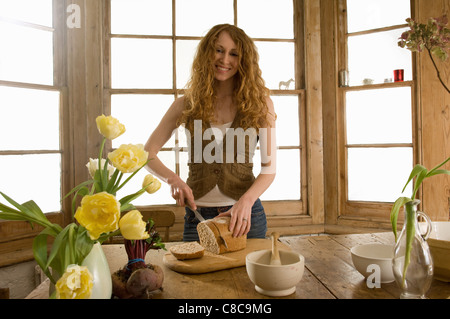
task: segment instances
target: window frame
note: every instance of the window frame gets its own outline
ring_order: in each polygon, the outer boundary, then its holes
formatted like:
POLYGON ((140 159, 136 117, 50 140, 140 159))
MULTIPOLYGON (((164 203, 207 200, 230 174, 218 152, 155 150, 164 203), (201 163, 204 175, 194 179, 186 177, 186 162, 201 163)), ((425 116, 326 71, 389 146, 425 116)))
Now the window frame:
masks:
MULTIPOLYGON (((62 171, 61 194, 67 194, 73 187, 89 178, 85 165, 89 157, 97 156, 101 138, 93 120, 98 114, 110 112, 110 99, 111 91, 110 82, 107 81, 110 67, 107 53, 110 49, 108 38, 110 31, 108 25, 108 0, 89 1, 77 3, 81 10, 81 26, 73 28, 66 26, 66 20, 70 14, 67 10, 68 3, 58 0, 53 0, 54 33, 57 38, 54 43, 54 89, 60 90, 61 104, 61 129, 62 171)), ((324 188, 323 173, 322 96, 321 58, 317 54, 320 50, 321 38, 317 28, 320 23, 320 3, 315 1, 299 0, 292 0, 294 5, 294 24, 296 83, 296 90, 273 90, 272 95, 298 95, 301 136, 299 151, 301 150, 301 200, 264 202, 269 229, 282 229, 284 235, 324 232, 324 209, 323 204, 324 188)), ((40 231, 38 226, 32 230, 27 222, 0 221, 0 232, 2 239, 0 246, 0 252, 4 258, 0 262, 0 266, 9 265, 33 259, 32 248, 33 239, 40 231)), ((62 212, 46 214, 51 221, 64 225, 72 221, 71 199, 67 198, 63 203, 62 212)), ((184 208, 172 205, 177 217, 171 233, 171 240, 177 240, 183 225, 184 208)), ((144 206, 144 210, 155 210, 169 205, 144 206)), ((0 82, 0 85, 22 86, 22 83, 10 83, 0 82)), ((49 88, 35 84, 29 84, 34 88, 49 88)), ((130 90, 124 90, 123 94, 132 94, 130 90)))
MULTIPOLYGON (((343 225, 354 225, 354 223, 367 222, 367 221, 380 223, 389 222, 389 216, 392 204, 388 202, 362 201, 352 201, 348 200, 348 169, 347 165, 348 161, 347 155, 348 149, 367 148, 392 148, 399 147, 412 149, 413 158, 413 162, 417 162, 419 146, 419 136, 418 107, 416 99, 416 75, 414 55, 412 57, 412 69, 413 79, 410 81, 351 86, 338 86, 337 91, 337 157, 338 162, 337 166, 338 172, 338 215, 339 223, 343 225), (345 97, 347 92, 367 90, 378 90, 394 88, 400 88, 403 87, 409 87, 411 91, 412 143, 366 144, 348 145, 346 141, 346 125, 345 121, 346 105, 345 97)), ((338 70, 348 70, 347 49, 347 40, 349 36, 354 36, 405 28, 407 24, 398 25, 351 33, 347 33, 347 19, 346 0, 338 0, 337 21, 339 27, 337 33, 337 60, 338 70)), ((411 17, 414 13, 414 0, 411 0, 411 17)))
MULTIPOLYGON (((71 219, 71 206, 70 199, 63 199, 64 194, 68 193, 71 187, 70 172, 73 165, 70 158, 72 153, 72 147, 70 142, 68 96, 68 90, 66 82, 66 40, 65 27, 66 7, 64 1, 52 0, 52 9, 53 23, 52 27, 43 26, 23 21, 7 19, 4 21, 17 25, 26 26, 30 28, 47 30, 53 32, 53 85, 31 83, 0 80, 0 86, 48 91, 56 91, 60 93, 59 104, 59 122, 60 128, 59 135, 60 145, 59 150, 32 150, 0 151, 0 155, 57 154, 61 154, 60 185, 60 200, 63 200, 61 205, 61 211, 47 212, 46 215, 49 221, 64 226, 66 221, 71 219)), ((44 229, 36 224, 32 229, 29 223, 21 221, 10 221, 0 220, 0 253, 2 256, 0 263, 0 267, 32 259, 32 245, 34 237, 44 229)))
MULTIPOLYGON (((184 93, 183 89, 177 88, 176 67, 176 41, 181 40, 200 40, 202 37, 192 36, 180 36, 175 34, 175 23, 176 1, 172 0, 172 35, 143 35, 111 34, 111 4, 110 0, 105 0, 103 9, 104 15, 104 58, 103 75, 104 83, 103 98, 104 112, 111 115, 111 96, 115 94, 166 94, 173 95, 175 99, 184 93), (171 89, 128 89, 111 88, 111 38, 131 38, 154 39, 165 39, 172 40, 173 48, 173 85, 171 89)), ((284 216, 311 216, 308 206, 308 173, 307 169, 308 165, 306 134, 307 129, 306 110, 305 78, 304 53, 303 45, 304 41, 303 36, 303 25, 304 21, 303 14, 303 10, 304 4, 302 0, 293 0, 294 39, 253 38, 254 41, 288 42, 295 43, 295 81, 296 85, 295 89, 289 90, 271 90, 271 95, 276 96, 290 95, 291 96, 298 96, 299 106, 299 132, 300 138, 299 147, 291 146, 278 147, 278 149, 298 149, 300 153, 300 172, 301 176, 300 195, 300 200, 276 200, 264 201, 265 210, 268 215, 273 214, 284 216)), ((146 211, 163 207, 171 207, 177 212, 181 209, 174 204, 169 204, 165 205, 158 205, 140 206, 139 210, 146 211)), ((237 10, 238 0, 233 0, 234 21, 234 25, 237 25, 237 10)), ((108 152, 113 149, 110 141, 106 146, 108 152)), ((176 174, 180 173, 179 163, 176 163, 176 174)), ((172 151, 172 148, 164 148, 160 151, 172 151)), ((179 140, 175 138, 175 144, 179 140)))

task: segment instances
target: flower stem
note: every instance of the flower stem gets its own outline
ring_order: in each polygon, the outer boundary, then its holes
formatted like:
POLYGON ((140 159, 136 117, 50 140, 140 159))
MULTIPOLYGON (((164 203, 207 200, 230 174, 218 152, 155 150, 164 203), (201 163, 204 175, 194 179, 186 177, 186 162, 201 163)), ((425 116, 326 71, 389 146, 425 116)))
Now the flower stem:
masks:
POLYGON ((105 136, 102 141, 101 146, 99 151, 98 164, 98 170, 100 174, 100 181, 102 189, 105 189, 103 188, 107 186, 105 185, 103 185, 103 178, 102 173, 103 168, 101 166, 101 161, 103 157, 103 153, 104 147, 106 140, 105 136))
POLYGON ((124 239, 125 248, 128 256, 128 263, 126 269, 129 275, 135 270, 141 268, 145 268, 146 266, 145 262, 145 258, 147 251, 147 244, 145 240, 130 240, 124 239))
POLYGON ((446 89, 448 93, 450 93, 450 89, 445 85, 441 77, 441 75, 436 64, 434 60, 430 49, 428 47, 427 50, 430 57, 434 67, 437 73, 438 78, 441 83, 445 89, 446 89))
POLYGON ((415 229, 417 217, 417 212, 416 214, 417 208, 415 202, 412 202, 405 205, 406 239, 405 256, 404 265, 402 279, 402 285, 405 285, 406 272, 410 263, 411 257, 411 252, 414 239, 415 235, 415 229))

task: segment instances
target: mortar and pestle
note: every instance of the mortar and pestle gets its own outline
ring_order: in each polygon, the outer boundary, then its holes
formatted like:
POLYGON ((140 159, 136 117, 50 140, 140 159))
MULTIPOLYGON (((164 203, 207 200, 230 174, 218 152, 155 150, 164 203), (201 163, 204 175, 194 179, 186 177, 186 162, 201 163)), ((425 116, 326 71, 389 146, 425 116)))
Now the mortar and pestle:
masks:
POLYGON ((304 258, 301 254, 291 251, 278 249, 278 243, 279 233, 275 232, 271 234, 272 246, 272 250, 260 250, 249 253, 246 257, 246 267, 247 273, 250 279, 255 286, 256 291, 264 295, 276 297, 289 295, 295 292, 297 283, 301 280, 304 270, 304 258))

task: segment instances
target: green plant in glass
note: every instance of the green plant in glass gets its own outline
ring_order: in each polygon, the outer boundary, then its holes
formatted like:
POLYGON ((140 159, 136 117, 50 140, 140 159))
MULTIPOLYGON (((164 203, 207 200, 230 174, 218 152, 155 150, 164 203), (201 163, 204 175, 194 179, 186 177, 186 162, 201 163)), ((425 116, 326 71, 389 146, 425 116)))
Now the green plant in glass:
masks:
MULTIPOLYGON (((423 166, 419 164, 415 165, 402 191, 402 194, 410 182, 414 180, 413 192, 411 197, 400 197, 395 201, 393 206, 391 210, 390 218, 393 232, 395 237, 395 242, 397 242, 397 225, 398 215, 401 207, 410 202, 413 202, 416 198, 417 193, 423 180, 426 178, 441 174, 445 174, 450 175, 450 170, 440 169, 445 164, 450 161, 450 157, 429 171, 423 166)), ((403 272, 404 275, 408 266, 410 262, 410 257, 412 242, 414 238, 415 232, 414 224, 407 222, 406 237, 406 241, 405 262, 403 272)))

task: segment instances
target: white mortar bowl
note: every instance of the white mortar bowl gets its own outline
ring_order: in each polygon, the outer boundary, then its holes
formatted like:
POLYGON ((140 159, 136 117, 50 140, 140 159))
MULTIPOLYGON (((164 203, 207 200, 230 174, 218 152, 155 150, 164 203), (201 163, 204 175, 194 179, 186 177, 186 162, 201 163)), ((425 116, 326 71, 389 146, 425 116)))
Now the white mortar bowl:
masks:
POLYGON ((375 273, 373 268, 367 268, 371 265, 378 265, 380 268, 380 283, 389 283, 395 280, 393 273, 392 266, 392 262, 394 253, 394 249, 393 245, 381 244, 365 244, 356 246, 351 249, 351 254, 353 263, 356 269, 366 278, 375 273))
POLYGON ((289 295, 295 292, 297 283, 301 280, 304 270, 304 257, 300 254, 291 251, 279 250, 281 265, 271 265, 270 262, 272 251, 270 250, 260 250, 249 253, 246 257, 246 267, 247 273, 250 279, 255 285, 256 291, 264 295, 276 297, 289 295))

